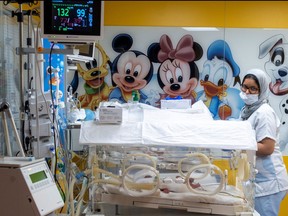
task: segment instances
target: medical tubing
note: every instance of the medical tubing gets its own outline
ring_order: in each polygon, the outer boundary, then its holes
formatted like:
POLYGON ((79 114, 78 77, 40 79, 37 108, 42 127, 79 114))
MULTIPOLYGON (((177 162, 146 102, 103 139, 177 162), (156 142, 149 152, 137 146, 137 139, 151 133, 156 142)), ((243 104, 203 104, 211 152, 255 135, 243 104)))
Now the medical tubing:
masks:
POLYGON ((82 204, 83 202, 83 198, 85 193, 88 186, 88 179, 85 177, 84 177, 80 193, 79 194, 78 202, 76 208, 76 212, 75 216, 80 216, 82 204))
POLYGON ((55 153, 51 152, 51 163, 50 167, 51 173, 55 176, 56 175, 56 171, 57 171, 55 167, 56 165, 56 159, 57 155, 56 154, 56 150, 55 153))
MULTIPOLYGON (((124 177, 124 175, 122 179, 121 177, 115 175, 108 172, 108 173, 105 174, 112 175, 114 179, 103 179, 97 178, 92 181, 89 185, 89 187, 94 185, 95 184, 106 184, 113 185, 119 187, 119 188, 123 186, 124 177)), ((140 185, 136 183, 130 182, 126 182, 125 180, 125 184, 126 188, 132 187, 138 190, 143 189, 152 189, 150 188, 155 186, 154 185, 153 183, 143 183, 140 185)), ((145 165, 133 165, 126 169, 128 170, 128 171, 133 168, 136 168, 135 166, 137 166, 138 169, 140 167, 140 168, 144 166, 146 167, 153 168, 147 165, 145 165)), ((155 187, 152 193, 157 190, 158 187, 159 189, 159 185, 158 183, 156 189, 155 187)), ((97 170, 101 172, 103 171, 107 172, 107 171, 99 169, 97 170)), ((157 176, 157 180, 159 177, 160 176, 157 176)), ((153 171, 154 173, 156 172, 154 171, 153 171)), ((130 192, 129 194, 131 194, 130 192)), ((151 194, 150 192, 149 194, 151 194)), ((128 191, 127 192, 128 194, 128 191)))
POLYGON ((61 172, 57 175, 59 176, 58 178, 58 182, 60 177, 64 182, 65 194, 65 199, 64 208, 66 205, 66 214, 67 212, 68 207, 67 209, 69 202, 69 188, 67 180, 65 175, 61 172))
POLYGON ((124 158, 123 162, 123 166, 122 170, 124 171, 125 170, 125 166, 128 160, 129 160, 134 157, 136 158, 137 157, 144 157, 150 160, 152 164, 152 166, 155 170, 156 168, 156 162, 154 158, 147 154, 141 153, 137 153, 135 154, 128 154, 126 158, 124 158))
POLYGON ((76 165, 73 161, 70 165, 71 172, 77 180, 78 182, 82 181, 85 174, 83 173, 85 172, 80 171, 80 170, 77 165, 76 165))
MULTIPOLYGON (((123 187, 122 179, 118 181, 114 181, 109 179, 96 179, 92 181, 89 185, 89 187, 94 185, 95 184, 107 184, 116 186, 120 188, 122 185, 123 187)), ((152 188, 150 187, 154 185, 155 184, 149 183, 143 183, 140 185, 136 183, 131 182, 127 182, 127 186, 130 187, 132 186, 133 187, 138 190, 143 189, 147 189, 152 188)))
POLYGON ((110 172, 106 170, 102 169, 98 167, 98 163, 95 164, 97 165, 91 165, 93 166, 91 169, 83 171, 86 176, 92 174, 92 180, 89 184, 89 187, 96 183, 97 184, 103 183, 105 184, 109 184, 117 186, 121 186, 121 177, 110 172), (104 179, 99 177, 99 174, 104 174, 112 178, 114 179, 104 179))
MULTIPOLYGON (((130 195, 134 197, 142 196, 146 196, 154 194, 158 189, 160 184, 160 179, 158 171, 155 168, 148 165, 140 164, 136 164, 128 167, 123 173, 122 181, 122 185, 125 191, 130 195), (126 182, 125 179, 126 176, 131 169, 147 169, 155 173, 155 178, 157 181, 151 184, 149 184, 153 186, 155 183, 154 189, 147 193, 146 194, 142 193, 134 193, 131 189, 130 191, 129 186, 131 186, 131 182, 126 182)), ((143 187, 139 186, 137 186, 137 190, 142 189, 143 189, 143 187)), ((147 183, 141 184, 144 186, 147 186, 147 183)), ((138 183, 133 183, 136 184, 138 183)), ((129 179, 129 176, 128 177, 129 179)), ((145 189, 145 187, 144 188, 145 189)))
MULTIPOLYGON (((98 168, 98 160, 94 161, 95 162, 91 169, 85 171, 83 172, 87 175, 91 173, 94 178, 90 183, 89 186, 95 184, 101 184, 101 183, 114 185, 119 187, 123 186, 127 193, 133 196, 136 196, 135 194, 133 195, 132 192, 129 192, 129 185, 131 188, 131 186, 137 189, 137 190, 151 188, 151 186, 154 187, 154 191, 153 189, 152 192, 147 195, 149 195, 153 193, 159 188, 160 180, 158 171, 156 169, 156 164, 155 159, 148 155, 146 154, 139 153, 135 154, 129 154, 125 159, 124 158, 122 170, 123 168, 123 175, 121 176, 116 175, 106 170, 98 168), (147 169, 155 173, 157 180, 156 188, 153 182, 153 184, 146 183, 139 185, 136 184, 138 183, 127 182, 123 179, 126 177, 127 179, 128 173, 131 169, 147 169), (152 165, 152 166, 144 164, 136 164, 129 166, 126 170, 125 167, 126 163, 127 165, 127 161, 134 157, 143 157, 147 158, 151 161, 152 165), (104 174, 108 176, 114 178, 112 179, 104 179, 100 178, 99 174, 104 174)), ((142 193, 141 196, 143 196, 142 193)))
MULTIPOLYGON (((212 164, 201 164, 191 168, 188 172, 186 176, 185 180, 187 187, 190 191, 195 193, 197 194, 210 195, 214 195, 218 193, 223 189, 225 182, 225 180, 224 175, 222 171, 219 167, 212 164), (205 168, 210 171, 213 170, 217 170, 219 173, 220 177, 220 181, 219 185, 216 189, 216 190, 209 192, 210 191, 197 190, 193 188, 190 184, 190 180, 189 182, 190 176, 191 174, 198 169, 202 169, 205 168)), ((196 179, 200 179, 198 178, 193 178, 196 179)))
POLYGON ((113 178, 117 179, 121 178, 119 176, 112 173, 108 171, 97 167, 94 167, 92 168, 83 172, 87 175, 88 175, 92 172, 93 172, 93 176, 94 178, 98 178, 99 177, 95 175, 100 174, 104 174, 113 178))
POLYGON ((91 180, 89 184, 89 187, 94 185, 95 183, 98 184, 109 184, 119 186, 121 185, 121 181, 119 176, 114 174, 113 173, 103 169, 99 168, 99 163, 97 155, 95 155, 91 158, 91 162, 92 166, 91 168, 84 171, 84 174, 87 176, 91 174, 92 176, 91 180), (103 179, 100 175, 100 174, 104 174, 114 179, 115 180, 109 179, 103 179))
POLYGON ((247 158, 247 154, 241 153, 240 156, 238 163, 238 170, 237 174, 238 178, 242 181, 247 181, 249 179, 250 169, 249 163, 247 158))
MULTIPOLYGON (((93 203, 96 203, 96 199, 98 199, 94 196, 96 196, 95 193, 95 192, 97 188, 98 187, 94 184, 89 183, 91 184, 92 188, 91 186, 92 190, 91 188, 92 195, 91 193, 91 198, 90 202, 92 203, 91 208, 91 211, 94 212, 95 212, 95 205, 93 203)), ((90 185, 88 186, 89 188, 90 186, 90 185)))
POLYGON ((77 179, 73 176, 71 181, 70 183, 69 196, 70 200, 69 198, 70 202, 70 212, 71 214, 69 215, 74 216, 74 197, 73 193, 74 187, 76 180, 77 179))
POLYGON ((90 186, 94 184, 95 183, 99 184, 103 184, 103 183, 117 186, 121 186, 122 184, 123 183, 119 180, 120 181, 115 181, 108 179, 95 179, 88 185, 90 186))
MULTIPOLYGON (((204 164, 211 164, 210 160, 205 154, 201 153, 192 153, 187 155, 186 156, 186 157, 181 159, 180 161, 179 159, 178 166, 178 171, 181 176, 184 177, 186 176, 186 174, 182 172, 181 166, 183 162, 184 161, 188 159, 188 158, 199 157, 203 165, 204 164)), ((208 173, 210 171, 207 171, 207 175, 208 173)), ((204 175, 203 179, 205 177, 204 175)))

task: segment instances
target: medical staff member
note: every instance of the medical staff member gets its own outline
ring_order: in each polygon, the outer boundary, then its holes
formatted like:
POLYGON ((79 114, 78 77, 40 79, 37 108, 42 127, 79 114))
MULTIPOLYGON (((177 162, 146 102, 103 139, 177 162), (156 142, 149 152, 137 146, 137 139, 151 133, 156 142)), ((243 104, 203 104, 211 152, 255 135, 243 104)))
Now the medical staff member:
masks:
POLYGON ((255 210, 262 216, 278 216, 281 201, 283 200, 288 189, 288 178, 286 169, 278 143, 278 134, 280 123, 280 121, 273 109, 268 103, 268 78, 265 72, 259 69, 248 70, 242 81, 240 97, 241 97, 245 104, 241 111, 241 119, 249 121, 256 133, 256 138, 258 149, 256 153, 256 168, 258 171, 255 178, 255 210))

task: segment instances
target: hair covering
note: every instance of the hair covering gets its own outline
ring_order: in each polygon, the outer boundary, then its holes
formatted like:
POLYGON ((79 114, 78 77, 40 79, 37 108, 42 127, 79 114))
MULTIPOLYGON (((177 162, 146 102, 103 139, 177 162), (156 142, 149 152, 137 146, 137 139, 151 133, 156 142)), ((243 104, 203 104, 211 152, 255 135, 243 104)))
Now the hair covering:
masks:
MULTIPOLYGON (((250 105, 246 105, 242 108, 241 113, 241 118, 245 120, 249 118, 255 110, 256 110, 263 104, 268 102, 268 98, 269 82, 267 75, 265 72, 259 69, 251 69, 247 71, 245 76, 244 77, 249 74, 255 75, 259 83, 260 92, 259 93, 259 97, 258 101, 250 105)), ((243 83, 244 82, 244 78, 242 82, 243 83)))

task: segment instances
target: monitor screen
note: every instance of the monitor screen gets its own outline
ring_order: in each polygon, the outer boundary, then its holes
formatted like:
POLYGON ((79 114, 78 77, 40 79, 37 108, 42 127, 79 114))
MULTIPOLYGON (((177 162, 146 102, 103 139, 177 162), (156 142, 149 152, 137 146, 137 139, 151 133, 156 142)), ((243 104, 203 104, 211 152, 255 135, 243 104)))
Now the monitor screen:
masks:
POLYGON ((78 61, 84 61, 86 62, 94 59, 95 57, 94 58, 95 47, 95 43, 90 43, 88 44, 83 44, 75 45, 74 44, 73 49, 77 49, 79 50, 79 54, 77 55, 67 55, 67 58, 73 61, 73 60, 78 61))
POLYGON ((47 177, 47 176, 44 170, 37 172, 29 175, 32 182, 33 183, 35 183, 41 181, 48 178, 47 177))
POLYGON ((103 11, 103 1, 95 0, 50 0, 41 2, 41 29, 43 38, 48 38, 49 41, 60 43, 89 43, 94 42, 102 38, 103 32, 103 18, 104 20, 103 11))

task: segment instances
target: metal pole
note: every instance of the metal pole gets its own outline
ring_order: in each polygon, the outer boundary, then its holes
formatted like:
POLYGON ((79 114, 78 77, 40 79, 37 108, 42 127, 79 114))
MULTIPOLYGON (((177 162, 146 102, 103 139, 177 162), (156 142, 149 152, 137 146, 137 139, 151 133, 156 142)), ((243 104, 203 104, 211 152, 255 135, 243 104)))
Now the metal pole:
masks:
POLYGON ((20 77, 20 136, 22 139, 22 143, 24 143, 24 130, 25 112, 24 101, 25 101, 24 97, 25 93, 25 83, 24 81, 25 79, 23 71, 23 54, 22 50, 23 46, 23 15, 22 4, 19 4, 18 18, 19 26, 19 43, 20 53, 19 57, 20 77))

